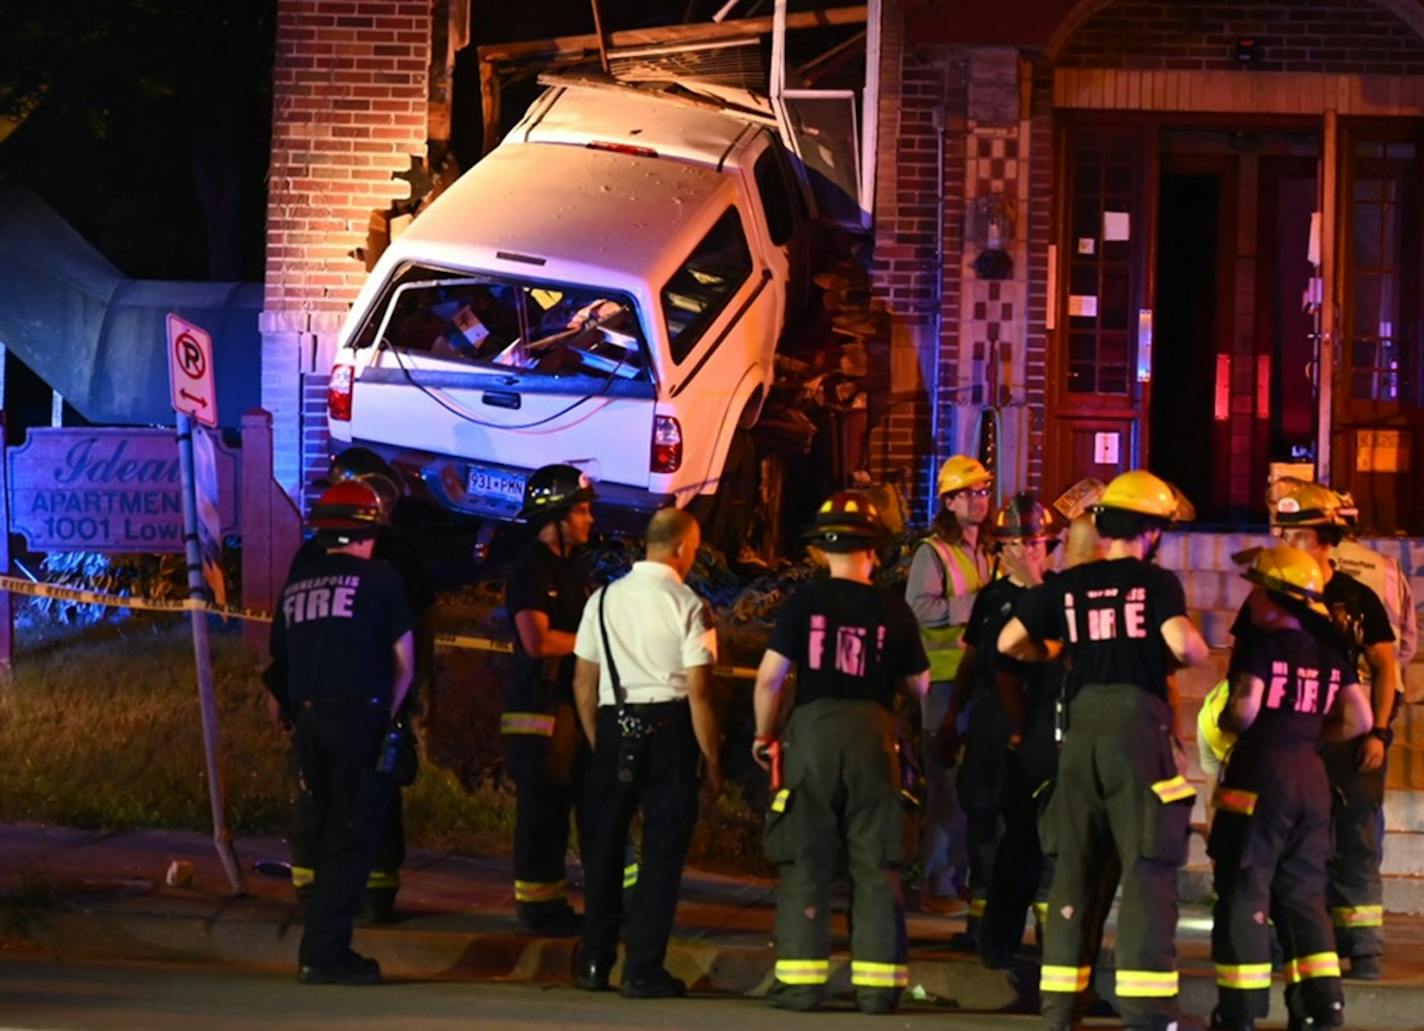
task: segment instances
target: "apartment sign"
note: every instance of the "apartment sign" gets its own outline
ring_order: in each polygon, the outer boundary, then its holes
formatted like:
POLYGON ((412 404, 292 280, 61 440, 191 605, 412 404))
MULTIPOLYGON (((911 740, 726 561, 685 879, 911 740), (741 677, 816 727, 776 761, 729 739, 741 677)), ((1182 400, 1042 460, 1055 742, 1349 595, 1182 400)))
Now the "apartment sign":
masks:
MULTIPOLYGON (((68 428, 32 428, 24 444, 8 449, 10 532, 22 534, 31 550, 148 553, 183 553, 184 547, 181 484, 178 450, 172 429, 68 428)), ((219 519, 224 533, 237 532, 238 454, 218 444, 215 449, 219 519)))

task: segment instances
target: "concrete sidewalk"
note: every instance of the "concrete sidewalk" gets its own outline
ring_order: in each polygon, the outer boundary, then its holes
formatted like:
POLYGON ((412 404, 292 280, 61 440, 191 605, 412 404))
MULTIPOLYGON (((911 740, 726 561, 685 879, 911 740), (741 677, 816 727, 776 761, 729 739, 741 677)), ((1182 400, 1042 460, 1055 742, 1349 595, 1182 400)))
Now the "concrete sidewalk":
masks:
MULTIPOLYGON (((236 847, 248 871, 248 896, 232 898, 212 843, 196 834, 143 831, 109 833, 24 825, 0 825, 0 928, 8 948, 28 947, 64 960, 131 960, 217 964, 249 969, 295 972, 299 922, 291 887, 283 878, 264 877, 251 868, 260 860, 285 860, 287 847, 279 840, 241 839, 236 847), (194 880, 184 889, 164 886, 164 873, 172 859, 193 863, 194 880)), ((541 938, 522 932, 514 919, 509 862, 416 850, 403 870, 397 923, 357 930, 356 949, 379 959, 388 977, 407 980, 472 979, 553 982, 569 980, 575 940, 541 938)), ((759 996, 770 986, 774 955, 771 945, 774 884, 692 871, 687 876, 667 966, 697 991, 759 996)), ((1015 971, 986 971, 975 958, 952 954, 943 947, 962 919, 911 914, 911 994, 953 1009, 973 1011, 1025 1010, 1036 1006, 1037 964, 1029 958, 1015 971)), ((1386 979, 1375 986, 1347 982, 1349 1028, 1419 1028, 1424 1019, 1424 917, 1400 917, 1387 920, 1386 979)), ((1209 1012, 1216 995, 1209 955, 1210 913, 1188 906, 1179 925, 1183 1009, 1199 1017, 1209 1012)), ((849 991, 843 917, 838 916, 839 957, 833 983, 849 991)), ((1096 982, 1101 995, 1112 997, 1111 948, 1096 982)), ((1278 983, 1272 1019, 1281 1021, 1278 983)))

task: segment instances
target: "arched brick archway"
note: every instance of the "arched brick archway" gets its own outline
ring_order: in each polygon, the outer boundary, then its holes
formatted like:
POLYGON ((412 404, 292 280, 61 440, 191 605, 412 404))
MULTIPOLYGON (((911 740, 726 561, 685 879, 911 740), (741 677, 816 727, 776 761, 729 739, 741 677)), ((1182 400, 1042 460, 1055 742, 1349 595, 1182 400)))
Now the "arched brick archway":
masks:
MULTIPOLYGON (((1062 20, 1050 38, 1045 53, 1055 63, 1062 57, 1080 31, 1090 26, 1094 19, 1114 8, 1134 5, 1136 0, 1079 0, 1062 20)), ((1366 9, 1391 14, 1418 37, 1424 40, 1424 4, 1417 0, 1335 0, 1334 6, 1344 9, 1366 9)), ((1173 14, 1189 21, 1194 18, 1231 16, 1233 5, 1229 0, 1188 0, 1174 5, 1173 14)), ((1291 5, 1285 0, 1268 0, 1269 6, 1279 6, 1284 14, 1291 5)), ((1154 4, 1155 9, 1161 12, 1162 4, 1154 4)), ((1257 4, 1255 9, 1259 10, 1267 4, 1257 4)), ((1268 22, 1273 19, 1260 19, 1268 22)))

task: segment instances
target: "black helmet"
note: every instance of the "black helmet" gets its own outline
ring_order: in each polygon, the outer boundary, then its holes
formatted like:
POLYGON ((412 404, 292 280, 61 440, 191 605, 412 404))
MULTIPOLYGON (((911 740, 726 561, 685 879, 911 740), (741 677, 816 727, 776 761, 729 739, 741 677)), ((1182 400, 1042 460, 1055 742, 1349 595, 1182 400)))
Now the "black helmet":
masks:
POLYGON ((987 534, 995 544, 1001 544, 1010 540, 1046 540, 1051 548, 1057 544, 1057 538, 1062 529, 1061 520, 1056 511, 1047 507, 1031 492, 1019 492, 1009 499, 994 516, 987 534))
POLYGON ((318 532, 329 532, 343 536, 368 536, 389 523, 388 513, 377 490, 368 482, 353 480, 335 484, 327 488, 314 504, 307 523, 318 532))
POLYGON ((595 496, 592 481, 582 470, 568 464, 556 464, 542 467, 532 473, 525 484, 523 505, 518 515, 520 519, 543 522, 549 517, 558 517, 579 503, 593 500, 595 496))
POLYGON ((864 492, 849 490, 834 493, 820 507, 806 536, 809 542, 827 552, 840 553, 855 551, 873 547, 886 535, 886 527, 876 505, 864 492))

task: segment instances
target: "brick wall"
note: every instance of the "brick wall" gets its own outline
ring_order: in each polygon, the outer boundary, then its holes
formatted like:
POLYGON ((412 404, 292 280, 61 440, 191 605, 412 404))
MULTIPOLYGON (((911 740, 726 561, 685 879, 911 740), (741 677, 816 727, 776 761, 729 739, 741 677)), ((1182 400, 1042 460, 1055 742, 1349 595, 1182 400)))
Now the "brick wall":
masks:
POLYGON ((1317 0, 1309 4, 1291 0, 1183 0, 1121 0, 1092 15, 1078 27, 1055 60, 1062 66, 1156 69, 1228 70, 1239 67, 1234 53, 1238 38, 1255 38, 1261 57, 1251 67, 1270 71, 1399 74, 1424 74, 1424 40, 1398 16, 1373 0, 1317 0))
POLYGON ((428 86, 431 57, 431 0, 279 0, 274 83, 272 154, 269 185, 266 290, 261 325, 263 336, 263 405, 274 414, 275 477, 296 495, 312 440, 325 435, 325 407, 303 403, 303 376, 325 375, 340 324, 365 277, 365 264, 354 253, 365 244, 370 214, 409 194, 408 184, 391 177, 426 155, 428 86))
POLYGON ((929 468, 933 451, 930 397, 938 355, 934 331, 939 293, 936 228, 939 208, 938 121, 943 95, 943 72, 935 61, 908 48, 899 3, 887 3, 881 39, 882 48, 874 251, 870 268, 873 297, 892 313, 894 328, 891 350, 891 397, 886 418, 871 430, 871 474, 899 483, 915 519, 923 519, 928 501, 929 468))

